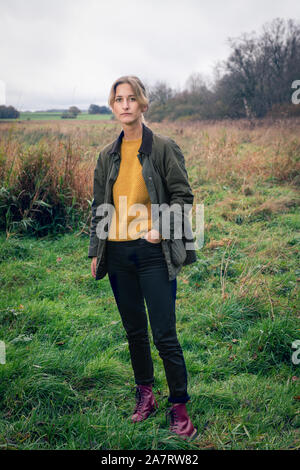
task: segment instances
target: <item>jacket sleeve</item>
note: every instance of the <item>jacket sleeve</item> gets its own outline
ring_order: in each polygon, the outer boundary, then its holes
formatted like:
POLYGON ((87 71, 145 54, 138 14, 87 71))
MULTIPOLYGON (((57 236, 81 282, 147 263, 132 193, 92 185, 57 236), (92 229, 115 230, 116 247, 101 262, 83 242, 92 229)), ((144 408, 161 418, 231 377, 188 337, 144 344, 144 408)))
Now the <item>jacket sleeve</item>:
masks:
MULTIPOLYGON (((168 143, 165 148, 164 163, 164 180, 170 199, 169 208, 166 207, 162 212, 162 216, 166 218, 166 220, 170 220, 170 240, 171 239, 177 238, 175 228, 180 228, 177 224, 176 220, 186 221, 186 218, 193 205, 194 196, 191 187, 189 183, 188 176, 185 164, 185 160, 180 148, 172 139, 168 139, 168 143), (177 220, 176 214, 180 216, 177 220)), ((164 236, 162 224, 162 219, 160 218, 159 230, 163 238, 169 238, 164 236)), ((188 239, 192 238, 189 222, 185 222, 189 233, 188 239)), ((183 230, 182 225, 179 231, 183 230)))
POLYGON ((94 172, 93 195, 93 199, 91 207, 92 213, 91 223, 90 230, 90 240, 88 254, 88 258, 96 257, 99 240, 96 233, 96 228, 99 221, 102 217, 97 216, 96 213, 98 206, 104 203, 105 191, 105 182, 103 164, 103 158, 101 152, 100 152, 94 172))

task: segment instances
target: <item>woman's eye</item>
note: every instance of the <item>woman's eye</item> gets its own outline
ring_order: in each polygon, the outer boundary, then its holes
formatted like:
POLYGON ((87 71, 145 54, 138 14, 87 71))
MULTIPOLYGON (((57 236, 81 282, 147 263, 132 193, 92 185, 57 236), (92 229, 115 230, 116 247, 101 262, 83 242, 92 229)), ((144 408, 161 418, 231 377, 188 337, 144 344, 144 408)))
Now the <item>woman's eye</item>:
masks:
MULTIPOLYGON (((115 99, 115 102, 120 102, 123 100, 121 99, 123 98, 119 97, 115 99)), ((136 101, 136 98, 134 97, 130 97, 130 101, 136 101)))

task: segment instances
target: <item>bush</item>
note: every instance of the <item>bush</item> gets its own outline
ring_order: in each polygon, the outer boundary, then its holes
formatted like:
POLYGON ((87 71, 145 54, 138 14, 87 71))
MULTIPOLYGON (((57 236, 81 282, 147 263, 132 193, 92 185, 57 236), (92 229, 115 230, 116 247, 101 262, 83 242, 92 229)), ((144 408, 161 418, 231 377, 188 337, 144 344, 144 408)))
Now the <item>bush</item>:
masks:
POLYGON ((77 114, 69 113, 71 112, 63 112, 61 116, 62 119, 74 119, 74 118, 76 119, 77 118, 77 114))
POLYGON ((291 103, 280 103, 282 104, 277 103, 272 106, 271 110, 267 113, 266 117, 273 118, 284 118, 282 119, 289 117, 299 117, 300 115, 300 104, 296 105, 291 103))

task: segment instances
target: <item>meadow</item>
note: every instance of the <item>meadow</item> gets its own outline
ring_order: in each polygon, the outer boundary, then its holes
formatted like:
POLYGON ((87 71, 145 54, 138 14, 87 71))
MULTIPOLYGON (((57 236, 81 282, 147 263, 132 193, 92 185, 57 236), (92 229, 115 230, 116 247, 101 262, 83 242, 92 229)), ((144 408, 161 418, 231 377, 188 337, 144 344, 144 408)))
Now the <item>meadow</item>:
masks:
MULTIPOLYGON (((42 121, 60 120, 62 113, 60 112, 50 112, 43 111, 39 112, 20 112, 20 117, 16 119, 0 119, 0 122, 3 121, 7 122, 12 121, 28 121, 32 120, 37 121, 43 120, 42 121)), ((71 119, 72 121, 77 120, 110 120, 112 115, 110 114, 89 114, 86 112, 81 112, 75 119, 71 119)))
POLYGON ((120 127, 114 122, 39 121, 0 123, 0 210, 1 222, 0 243, 0 338, 6 345, 6 363, 0 365, 0 449, 151 449, 155 450, 196 449, 300 449, 300 366, 292 343, 300 339, 299 290, 299 195, 300 119, 295 120, 149 123, 153 131, 172 137, 182 149, 196 203, 204 205, 205 227, 203 248, 197 251, 197 262, 183 268, 178 277, 176 318, 178 338, 183 349, 188 373, 188 391, 192 398, 186 407, 199 433, 198 438, 190 443, 169 434, 165 413, 168 408, 168 389, 162 362, 150 336, 155 374, 154 392, 159 406, 157 415, 141 423, 131 424, 130 417, 135 404, 133 376, 127 342, 107 276, 98 282, 92 278, 88 256, 90 209, 94 168, 100 149, 119 135, 120 127))

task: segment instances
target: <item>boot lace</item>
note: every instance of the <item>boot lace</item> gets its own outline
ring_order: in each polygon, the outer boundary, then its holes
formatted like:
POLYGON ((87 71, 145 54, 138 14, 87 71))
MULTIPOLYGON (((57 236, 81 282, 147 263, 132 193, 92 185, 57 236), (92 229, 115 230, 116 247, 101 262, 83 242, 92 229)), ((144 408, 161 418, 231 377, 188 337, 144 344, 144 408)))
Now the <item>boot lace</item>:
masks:
POLYGON ((136 397, 136 405, 133 413, 140 412, 143 405, 143 399, 142 401, 143 395, 142 391, 138 388, 136 388, 135 399, 136 397))
POLYGON ((166 412, 166 425, 170 420, 170 427, 171 431, 176 431, 176 430, 178 426, 178 416, 176 412, 176 408, 172 408, 166 412))

